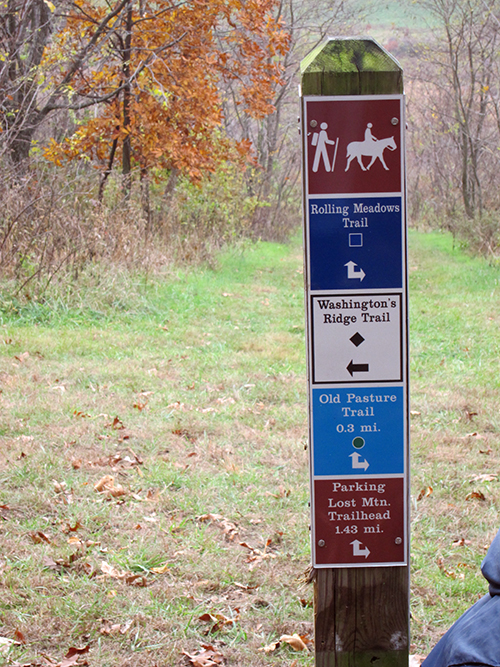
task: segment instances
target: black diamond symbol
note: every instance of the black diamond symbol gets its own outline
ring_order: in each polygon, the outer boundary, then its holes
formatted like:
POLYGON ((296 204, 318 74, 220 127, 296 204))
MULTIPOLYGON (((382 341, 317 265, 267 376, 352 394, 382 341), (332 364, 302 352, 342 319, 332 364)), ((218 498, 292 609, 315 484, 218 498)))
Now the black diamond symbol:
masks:
POLYGON ((350 339, 350 340, 357 348, 365 340, 363 336, 357 332, 357 333, 353 335, 350 339))

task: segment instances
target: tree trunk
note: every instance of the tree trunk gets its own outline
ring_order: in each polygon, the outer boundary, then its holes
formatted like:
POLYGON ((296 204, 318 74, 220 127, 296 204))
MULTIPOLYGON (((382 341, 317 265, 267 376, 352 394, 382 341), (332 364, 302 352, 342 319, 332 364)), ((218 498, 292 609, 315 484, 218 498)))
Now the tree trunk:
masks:
POLYGON ((129 201, 131 192, 131 149, 130 126, 131 119, 130 112, 131 95, 130 74, 130 66, 132 35, 132 0, 130 0, 127 7, 125 43, 123 53, 123 73, 125 84, 123 91, 123 127, 125 134, 123 141, 122 156, 122 167, 124 195, 126 201, 129 201))

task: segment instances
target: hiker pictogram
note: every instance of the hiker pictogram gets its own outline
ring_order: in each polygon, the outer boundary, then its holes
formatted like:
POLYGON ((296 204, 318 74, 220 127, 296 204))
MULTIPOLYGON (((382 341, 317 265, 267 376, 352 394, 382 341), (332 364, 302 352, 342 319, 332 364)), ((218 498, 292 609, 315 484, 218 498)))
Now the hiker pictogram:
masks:
POLYGON ((373 127, 372 123, 368 123, 365 132, 364 141, 354 141, 348 144, 347 149, 347 164, 345 170, 347 172, 353 159, 356 158, 360 166, 363 171, 368 171, 378 158, 387 172, 389 169, 383 158, 383 154, 386 149, 394 151, 397 147, 393 136, 385 139, 377 139, 372 133, 371 128, 373 127), (366 168, 362 160, 364 156, 372 158, 366 168))
POLYGON ((338 140, 333 140, 329 139, 327 131, 328 127, 328 123, 324 122, 320 125, 321 131, 313 134, 311 143, 316 149, 312 170, 313 172, 317 172, 319 168, 322 159, 324 167, 327 172, 333 172, 335 164, 338 146, 338 140), (330 166, 330 158, 328 152, 328 145, 335 146, 333 157, 330 166))

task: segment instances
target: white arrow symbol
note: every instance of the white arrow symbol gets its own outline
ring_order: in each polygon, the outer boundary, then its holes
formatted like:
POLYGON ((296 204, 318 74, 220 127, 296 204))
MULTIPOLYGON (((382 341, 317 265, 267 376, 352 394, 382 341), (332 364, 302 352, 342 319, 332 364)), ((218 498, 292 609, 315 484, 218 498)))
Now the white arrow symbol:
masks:
POLYGON ((360 549, 361 544, 363 544, 358 540, 356 540, 350 543, 353 545, 353 555, 356 556, 364 556, 365 558, 366 559, 370 553, 369 549, 365 546, 364 549, 360 549))
POLYGON ((360 454, 356 452, 353 453, 349 455, 352 459, 352 468, 355 469, 361 469, 361 468, 365 470, 369 467, 369 463, 364 459, 360 461, 360 454))
POLYGON ((347 275, 348 279, 358 279, 362 281, 366 275, 360 267, 357 271, 355 269, 358 265, 352 261, 350 261, 344 265, 347 266, 347 275))

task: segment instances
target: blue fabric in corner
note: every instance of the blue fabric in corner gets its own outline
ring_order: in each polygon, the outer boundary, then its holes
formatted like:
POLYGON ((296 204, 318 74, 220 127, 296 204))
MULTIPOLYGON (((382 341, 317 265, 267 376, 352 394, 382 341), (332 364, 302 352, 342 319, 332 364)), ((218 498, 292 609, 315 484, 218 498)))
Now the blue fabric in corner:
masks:
POLYGON ((493 541, 481 566, 481 572, 488 582, 489 586, 489 593, 482 598, 459 618, 437 644, 423 663, 421 667, 450 667, 454 666, 467 667, 500 667, 500 530, 493 541))

